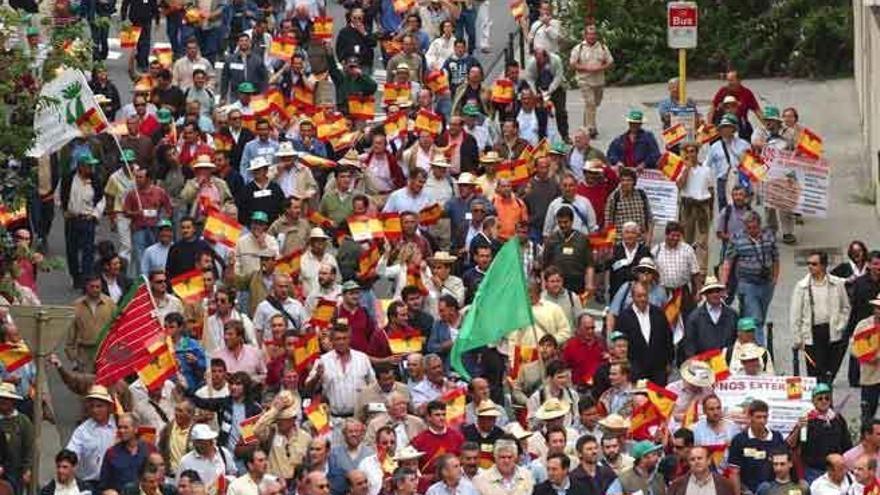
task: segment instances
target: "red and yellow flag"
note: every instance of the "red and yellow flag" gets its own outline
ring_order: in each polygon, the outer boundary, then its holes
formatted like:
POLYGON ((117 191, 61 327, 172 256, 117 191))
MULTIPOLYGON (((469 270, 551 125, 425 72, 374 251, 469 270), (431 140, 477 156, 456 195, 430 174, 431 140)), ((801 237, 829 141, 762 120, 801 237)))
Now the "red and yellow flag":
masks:
POLYGON ((667 420, 673 409, 677 395, 666 389, 647 381, 646 390, 648 397, 648 401, 640 405, 635 406, 632 411, 630 425, 630 435, 635 440, 653 439, 652 427, 660 426, 667 420))
POLYGON ((694 397, 688 407, 685 411, 684 416, 682 420, 682 428, 690 428, 694 426, 697 422, 699 418, 699 405, 700 401, 694 397))
POLYGON ((705 123, 697 129, 696 136, 697 141, 702 145, 713 142, 720 137, 720 135, 716 126, 709 123, 705 123))
POLYGON ((142 441, 152 445, 156 445, 157 435, 156 428, 151 426, 139 426, 137 430, 137 437, 142 441))
POLYGON ((334 151, 339 153, 353 146, 361 136, 361 131, 349 131, 335 137, 329 138, 329 141, 334 151))
POLYGON ((270 46, 269 55, 278 59, 285 60, 290 60, 295 52, 297 45, 296 39, 292 37, 288 37, 273 37, 270 46))
POLYGON ((797 400, 801 398, 803 394, 803 383, 801 377, 797 376, 786 377, 786 392, 788 400, 797 400))
POLYGON ((379 260, 381 256, 377 242, 371 242, 369 248, 361 253, 358 260, 358 278, 362 280, 367 279, 375 275, 379 260))
POLYGON ((333 18, 328 16, 319 16, 314 19, 313 24, 313 30, 312 37, 316 39, 325 40, 331 39, 333 35, 333 18))
POLYGON ((796 151, 815 159, 819 159, 823 152, 823 142, 820 136, 808 128, 803 128, 800 134, 797 144, 796 151))
POLYGON ((120 30, 119 34, 120 46, 123 49, 131 49, 135 48, 139 40, 142 29, 140 26, 130 25, 120 30))
POLYGON ((442 70, 432 70, 426 75, 425 80, 426 85, 435 96, 443 95, 449 92, 449 81, 446 72, 442 70))
POLYGON ((767 179, 769 171, 768 167, 761 158, 750 150, 744 152, 739 164, 739 170, 749 178, 751 182, 762 182, 767 179))
POLYGON ((318 139, 323 140, 328 140, 342 135, 348 131, 348 125, 345 118, 340 115, 331 117, 327 116, 327 121, 317 124, 316 130, 318 139))
POLYGON ((170 68, 173 62, 173 54, 171 46, 157 46, 152 49, 152 55, 156 57, 160 65, 164 68, 170 68))
POLYGON ((271 107, 273 111, 286 114, 286 102, 285 97, 281 90, 277 88, 272 88, 265 92, 265 96, 271 107))
POLYGON ((465 419, 466 397, 466 387, 459 387, 447 391, 442 394, 440 400, 446 404, 446 416, 447 424, 451 427, 456 427, 461 425, 465 419))
POLYGON ((537 361, 539 356, 537 347, 515 345, 513 351, 513 357, 511 361, 511 365, 509 371, 509 376, 515 380, 518 376, 521 369, 525 364, 535 361, 537 361))
POLYGON ((184 16, 186 22, 191 25, 196 25, 200 23, 208 17, 203 11, 198 8, 193 7, 186 9, 184 16))
POLYGON ((214 150, 220 152, 227 152, 231 151, 234 147, 234 141, 232 136, 223 133, 217 132, 213 134, 214 150))
POLYGON ((662 131, 662 137, 667 149, 671 148, 683 141, 687 136, 687 130, 683 123, 678 123, 662 131))
POLYGON ((730 376, 730 371, 724 355, 720 349, 712 349, 696 355, 691 358, 693 359, 705 362, 712 368, 716 382, 724 380, 730 376))
POLYGON ((419 213, 419 222, 421 226, 428 226, 435 225, 441 218, 443 214, 443 208, 438 202, 423 208, 419 213))
POLYGON ((419 267, 407 267, 406 286, 412 286, 417 287, 422 295, 424 296, 428 294, 427 288, 425 286, 422 279, 422 274, 419 267))
POLYGON ((379 217, 383 224, 383 229, 384 235, 389 241, 393 242, 399 239, 402 234, 402 227, 399 213, 393 212, 388 212, 386 213, 381 213, 379 217))
POLYGON ((381 45, 386 54, 390 57, 399 53, 403 50, 402 41, 391 39, 381 41, 381 45))
POLYGON ((201 269, 195 268, 179 275, 171 279, 171 285, 174 292, 184 303, 196 303, 202 300, 207 294, 203 273, 201 269))
POLYGON ((257 95, 253 95, 250 102, 249 106, 255 115, 259 117, 265 117, 270 115, 273 110, 271 104, 266 96, 262 94, 257 95))
POLYGON ((301 264, 301 258, 303 254, 303 250, 296 250, 280 258, 276 263, 275 268, 276 272, 285 274, 291 277, 294 277, 299 275, 301 264))
POLYGON ((0 343, 0 363, 2 363, 5 371, 9 373, 13 372, 24 366, 32 361, 33 357, 27 345, 22 341, 15 343, 0 343))
POLYGON ((13 226, 27 220, 27 211, 26 206, 23 202, 16 210, 11 210, 5 205, 0 204, 0 225, 3 225, 8 231, 13 226))
POLYGON ((534 162, 535 160, 549 156, 549 154, 551 147, 549 142, 546 137, 540 139, 538 143, 533 147, 531 154, 531 162, 534 162))
POLYGON ((243 230, 243 226, 235 219, 214 209, 208 211, 203 231, 203 237, 207 240, 213 243, 219 243, 231 249, 234 249, 243 230))
POLYGON ((412 98, 411 91, 411 85, 408 83, 402 83, 386 82, 383 86, 383 104, 388 105, 392 104, 401 99, 406 99, 408 100, 412 98))
POLYGON ((302 85, 294 85, 293 92, 292 102, 295 107, 300 109, 309 108, 314 108, 315 104, 315 95, 314 90, 302 85))
POLYGON ((614 225, 609 224, 603 229, 589 234, 588 238, 590 242, 590 246, 594 249, 604 249, 613 247, 616 241, 616 237, 617 233, 614 225))
POLYGON ((491 90, 490 100, 494 103, 501 105, 508 105, 514 101, 514 83, 510 79, 504 78, 499 78, 494 83, 491 90))
POLYGON ((321 402, 321 398, 319 395, 315 395, 308 406, 303 410, 318 435, 324 435, 330 433, 330 429, 329 414, 326 406, 321 402))
POLYGON ((509 180, 512 186, 517 187, 524 185, 529 182, 530 174, 526 159, 518 158, 520 159, 503 162, 496 167, 496 178, 509 180))
POLYGON ((149 346, 148 350, 152 359, 143 367, 136 371, 141 381, 149 391, 156 390, 164 385, 165 381, 173 377, 177 372, 177 365, 173 350, 169 347, 167 339, 159 339, 149 346))
POLYGON ((658 167, 663 174, 673 182, 677 181, 685 169, 685 164, 683 159, 678 155, 670 151, 665 151, 658 162, 658 167))
POLYGON ((373 119, 375 116, 375 98, 371 95, 350 95, 348 98, 348 106, 349 114, 352 119, 365 121, 373 119))
POLYGON ((416 4, 416 0, 393 0, 393 7, 395 12, 399 14, 403 14, 413 8, 416 4))
POLYGON ((671 328, 672 327, 676 326, 681 315, 683 307, 683 288, 680 287, 673 290, 668 300, 664 306, 663 311, 671 328))
POLYGON ((509 5, 510 10, 513 17, 515 21, 520 22, 524 17, 528 15, 528 7, 524 0, 510 0, 509 5))
POLYGON ((309 322, 313 327, 322 328, 328 328, 330 325, 334 314, 336 310, 336 302, 332 300, 324 298, 319 298, 319 300, 313 311, 309 322))
POLYGON ((76 124, 84 134, 98 134, 104 131, 109 125, 96 107, 91 107, 76 120, 76 124))
POLYGON ((240 422, 239 425, 241 437, 240 438, 240 442, 245 445, 255 444, 258 440, 258 437, 256 433, 256 424, 263 414, 261 413, 245 419, 240 422))
POLYGON ((302 374, 308 371, 314 361, 316 361, 320 355, 320 344, 318 334, 312 330, 296 337, 294 345, 293 360, 296 370, 302 374))
POLYGON ((703 445, 709 452, 712 465, 716 467, 720 467, 724 459, 727 452, 728 444, 724 443, 725 444, 719 444, 703 445))
POLYGON ((412 328, 394 330, 387 334, 390 349, 393 354, 400 354, 419 353, 423 350, 425 339, 419 330, 412 328))
POLYGON ((383 235, 383 226, 381 220, 374 216, 363 215, 361 216, 352 216, 347 219, 347 223, 353 239, 358 242, 366 240, 370 240, 383 235))
POLYGON ((250 113, 244 114, 244 112, 241 116, 242 122, 242 126, 253 132, 257 131, 256 130, 256 119, 257 121, 256 115, 250 113))
POLYGON ((315 155, 309 154, 298 155, 298 159, 303 163, 309 167, 324 170, 328 170, 332 169, 336 167, 336 163, 332 160, 315 155))
POLYGON ((318 227, 329 229, 335 227, 333 220, 327 217, 322 214, 317 210, 312 210, 308 216, 308 221, 312 224, 318 227))
POLYGON ((852 353, 860 363, 869 363, 875 359, 880 348, 880 325, 875 325, 868 328, 856 331, 853 336, 852 353))
POLYGON ((652 382, 647 381, 646 386, 648 398, 651 403, 655 406, 660 414, 664 419, 668 419, 672 413, 676 401, 678 396, 673 392, 652 382))
POLYGON ((392 114, 387 115, 384 125, 385 134, 390 137, 399 136, 405 136, 408 130, 408 119, 406 113, 402 111, 399 111, 392 114))

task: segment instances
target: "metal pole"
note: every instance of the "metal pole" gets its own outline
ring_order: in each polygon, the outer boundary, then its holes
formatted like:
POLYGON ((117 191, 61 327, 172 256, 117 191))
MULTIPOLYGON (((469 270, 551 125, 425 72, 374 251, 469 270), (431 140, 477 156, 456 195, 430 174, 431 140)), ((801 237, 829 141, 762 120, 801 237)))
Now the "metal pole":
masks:
POLYGON ((33 445, 33 459, 31 473, 30 488, 29 493, 34 494, 38 493, 40 473, 40 441, 42 437, 43 410, 42 401, 44 389, 43 382, 45 373, 44 368, 43 332, 44 324, 49 321, 47 311, 41 309, 36 313, 35 363, 36 367, 34 407, 34 434, 36 440, 33 445))
POLYGON ((679 104, 686 107, 686 49, 679 49, 678 53, 679 63, 679 104))

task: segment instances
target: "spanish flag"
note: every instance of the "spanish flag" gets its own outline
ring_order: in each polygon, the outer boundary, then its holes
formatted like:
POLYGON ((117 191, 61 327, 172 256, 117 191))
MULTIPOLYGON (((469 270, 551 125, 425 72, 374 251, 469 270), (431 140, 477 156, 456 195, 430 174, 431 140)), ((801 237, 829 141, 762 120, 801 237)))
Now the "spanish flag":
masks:
POLYGON ((331 427, 330 429, 329 415, 327 408, 321 401, 321 397, 318 395, 314 395, 309 405, 303 410, 311 423, 317 435, 324 435, 330 433, 331 427))
POLYGON ((678 155, 669 151, 665 151, 658 162, 658 167, 663 174, 669 179, 674 182, 678 180, 685 168, 684 160, 678 155))
POLYGON ((711 367, 714 373, 716 382, 724 380, 730 376, 730 372, 724 355, 720 349, 712 349, 696 355, 691 358, 693 359, 705 362, 711 367))
POLYGON ((353 146, 361 136, 361 131, 349 131, 341 134, 341 135, 329 138, 329 141, 334 151, 338 153, 353 146))
POLYGON ((317 125, 317 137, 321 140, 329 140, 342 135, 348 131, 348 124, 342 115, 331 117, 327 116, 328 120, 317 125))
POLYGON ((156 57, 160 65, 164 68, 170 68, 173 62, 173 54, 172 49, 169 44, 169 46, 155 46, 152 50, 152 55, 156 57))
POLYGON ((383 87, 383 102, 386 106, 394 103, 400 99, 411 99, 411 85, 408 83, 402 83, 386 82, 383 87))
POLYGON ((358 242, 372 239, 383 236, 383 226, 381 220, 374 216, 361 215, 363 216, 352 216, 347 219, 347 223, 353 239, 358 242))
POLYGON ((156 428, 151 426, 139 426, 137 430, 137 436, 140 440, 144 442, 152 445, 156 445, 157 435, 156 428))
POLYGON ((415 0, 393 0, 393 7, 395 12, 399 14, 403 14, 413 8, 416 4, 415 0))
POLYGON ((402 42, 397 40, 391 39, 381 41, 381 45, 386 54, 390 57, 399 53, 403 50, 402 42))
POLYGON ((389 241, 393 242, 399 239, 402 234, 402 227, 399 213, 390 212, 386 213, 381 213, 379 217, 383 224, 383 229, 384 235, 389 241))
POLYGON ((646 384, 646 388, 649 401, 655 406, 660 414, 664 419, 668 419, 672 412, 678 396, 674 392, 670 391, 665 388, 655 384, 647 380, 646 384))
POLYGON ((801 398, 803 394, 803 385, 801 377, 798 376, 786 377, 786 394, 788 400, 797 400, 801 398))
POLYGON ((539 141, 534 147, 532 151, 532 162, 540 158, 543 158, 549 156, 549 152, 551 148, 549 142, 546 137, 539 140, 539 141))
POLYGON ((616 241, 616 237, 617 233, 614 224, 608 224, 604 229, 589 234, 588 238, 590 242, 590 246, 594 249, 612 248, 616 241))
POLYGON ((530 175, 526 161, 522 158, 516 160, 503 162, 496 167, 496 178, 509 180, 512 186, 517 187, 528 183, 530 175))
POLYGON ((377 242, 372 242, 367 250, 361 252, 358 261, 358 278, 362 280, 370 278, 376 274, 376 269, 381 256, 377 242))
POLYGON ((514 83, 510 79, 504 78, 499 78, 494 83, 491 90, 491 96, 490 98, 492 102, 501 105, 508 105, 514 101, 514 83))
POLYGON ((336 310, 336 302, 330 299, 320 298, 317 305, 312 312, 311 318, 308 322, 314 327, 321 328, 325 328, 329 327, 334 314, 336 310))
POLYGON ((853 336, 852 353, 860 363, 869 363, 875 359, 880 348, 880 325, 876 325, 862 330, 856 331, 853 336))
POLYGON ((447 424, 451 427, 458 427, 465 421, 466 399, 466 387, 458 387, 447 391, 442 394, 440 400, 446 404, 446 416, 447 424))
POLYGON ((699 405, 700 401, 696 398, 691 400, 691 402, 685 412, 682 422, 682 427, 690 429, 696 424, 699 418, 699 405))
POLYGON ((518 159, 527 162, 531 162, 534 156, 534 152, 535 148, 532 145, 528 144, 523 148, 518 158, 518 159))
POLYGON ((720 135, 717 129, 713 124, 705 123, 698 128, 696 138, 699 143, 703 145, 714 141, 720 137, 720 135))
POLYGON ((242 113, 241 117, 242 121, 242 126, 253 132, 257 131, 256 130, 256 115, 249 113, 242 113))
POLYGON ((302 154, 304 155, 299 155, 298 159, 306 165, 311 168, 319 169, 323 170, 327 170, 335 168, 336 164, 333 160, 321 157, 317 155, 309 154, 302 154))
POLYGON ((648 401, 640 405, 635 406, 632 411, 630 426, 630 435, 635 440, 653 439, 653 433, 650 428, 660 426, 667 420, 673 409, 677 395, 672 392, 647 381, 647 389, 648 401))
POLYGON ((295 52, 297 45, 295 38, 291 37, 273 37, 271 43, 269 51, 269 55, 278 59, 285 60, 285 61, 290 60, 295 52))
POLYGON ((515 345, 513 351, 513 356, 509 370, 509 376, 515 380, 518 376, 523 365, 538 360, 538 351, 537 347, 515 345))
POLYGON ((164 339, 159 339, 149 346, 148 350, 152 359, 143 367, 136 371, 141 381, 149 391, 156 390, 164 385, 165 381, 173 377, 177 372, 177 365, 173 350, 169 347, 168 340, 164 339))
POLYGON ((256 95, 252 97, 249 105, 254 114, 259 117, 265 117, 270 115, 273 109, 269 101, 264 94, 256 95))
POLYGON ((823 142, 820 136, 809 129, 803 128, 800 134, 797 144, 796 151, 815 159, 819 159, 823 152, 823 142))
POLYGON ((408 130, 408 119, 406 113, 402 111, 400 111, 387 115, 384 125, 385 135, 391 137, 397 136, 404 137, 408 130))
POLYGON ((524 17, 528 15, 528 7, 524 0, 509 0, 509 6, 512 15, 516 22, 520 22, 524 17))
POLYGON ((201 23, 207 16, 199 9, 194 7, 192 8, 186 9, 184 16, 187 23, 191 25, 196 25, 201 23))
POLYGON ((300 271, 301 256, 303 255, 303 250, 296 250, 280 258, 276 263, 275 268, 276 272, 288 275, 288 276, 293 277, 297 276, 300 271))
POLYGON ((202 300, 207 294, 203 273, 201 269, 195 268, 179 275, 171 279, 171 285, 174 292, 184 303, 196 303, 202 300))
POLYGON ((76 124, 84 134, 99 134, 107 128, 108 124, 102 114, 97 107, 91 107, 76 120, 76 124))
POLYGON ((313 362, 317 360, 320 355, 320 344, 318 336, 313 330, 296 337, 293 353, 293 360, 296 370, 301 373, 307 372, 311 366, 313 362))
POLYGON ((406 285, 411 286, 417 287, 422 295, 427 295, 428 292, 422 280, 422 274, 419 267, 412 267, 408 268, 407 267, 406 285))
POLYGON ((711 461, 713 466, 717 468, 721 466, 727 452, 728 444, 719 444, 703 445, 709 452, 711 461))
POLYGON ((302 85, 294 85, 293 92, 292 102, 296 108, 313 108, 315 105, 315 95, 314 90, 302 85))
POLYGON ((27 213, 26 206, 23 202, 16 210, 11 210, 5 205, 0 204, 0 225, 3 225, 8 231, 17 224, 27 221, 27 213))
POLYGON ((270 105, 273 110, 281 113, 285 113, 286 102, 284 94, 277 88, 273 88, 266 91, 265 96, 270 105))
POLYGON ((240 422, 239 425, 241 437, 240 438, 241 443, 245 445, 255 444, 258 440, 255 427, 262 414, 262 413, 245 419, 240 422))
POLYGON ((663 130, 662 135, 666 148, 669 149, 683 141, 687 136, 687 130, 682 123, 679 123, 663 130))
POLYGON ((668 300, 664 306, 663 310, 668 322, 671 327, 677 324, 682 312, 683 304, 683 288, 680 287, 673 290, 668 300))
POLYGON ((421 226, 428 226, 435 225, 441 218, 443 214, 443 208, 438 202, 423 208, 419 213, 419 222, 421 226))
POLYGON ((243 230, 242 225, 237 222, 237 220, 220 212, 216 209, 210 209, 207 214, 202 236, 207 240, 215 244, 219 243, 231 249, 234 249, 243 230))
POLYGON ((334 228, 335 226, 333 220, 323 215, 317 210, 312 210, 308 216, 308 221, 312 224, 319 227, 327 229, 334 228))
POLYGON ((27 345, 22 340, 18 343, 0 343, 0 363, 2 363, 4 368, 7 373, 13 372, 24 366, 32 361, 33 357, 27 345))
POLYGON ((750 149, 744 152, 739 164, 739 171, 746 175, 750 180, 752 182, 762 182, 766 180, 768 176, 768 168, 761 158, 755 154, 750 149))
POLYGON ((313 24, 313 30, 312 37, 321 40, 328 40, 332 38, 333 34, 333 18, 326 16, 319 16, 314 19, 313 24))
POLYGON ((431 90, 434 95, 443 95, 449 92, 449 82, 445 71, 441 70, 432 70, 426 75, 425 80, 426 86, 431 90))
POLYGON ((349 114, 352 119, 365 121, 373 119, 375 116, 375 98, 371 95, 350 95, 348 98, 348 106, 349 114))
POLYGON ((420 353, 423 349, 425 339, 419 330, 412 328, 395 330, 387 335, 389 346, 393 354, 399 354, 420 353))
POLYGON ((121 29, 119 34, 120 46, 123 49, 131 49, 135 48, 139 40, 142 29, 140 26, 130 25, 121 29))
POLYGON ((231 151, 234 147, 234 141, 232 136, 223 133, 217 132, 213 134, 214 150, 220 152, 227 152, 231 151))

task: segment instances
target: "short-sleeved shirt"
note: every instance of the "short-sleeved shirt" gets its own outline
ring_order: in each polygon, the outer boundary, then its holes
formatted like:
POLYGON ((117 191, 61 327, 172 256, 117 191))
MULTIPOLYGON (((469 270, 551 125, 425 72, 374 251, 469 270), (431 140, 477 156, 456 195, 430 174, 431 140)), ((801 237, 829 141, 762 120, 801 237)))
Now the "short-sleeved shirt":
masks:
POLYGON ((765 283, 770 281, 771 269, 773 265, 779 258, 775 235, 770 229, 764 229, 758 239, 753 239, 745 232, 734 235, 727 248, 725 258, 735 263, 736 275, 738 279, 753 283, 765 283))
POLYGON ((605 223, 621 226, 630 221, 637 223, 644 232, 653 223, 653 217, 649 201, 646 194, 642 191, 637 189, 627 196, 623 194, 622 190, 618 188, 608 197, 605 206, 605 223))
POLYGON ((699 264, 694 250, 692 246, 682 241, 681 240, 675 248, 671 248, 664 242, 657 245, 652 251, 660 276, 660 284, 665 287, 671 289, 675 289, 689 284, 692 276, 700 272, 699 264))
POLYGON ((578 294, 584 291, 584 272, 593 264, 590 244, 588 238, 578 231, 572 230, 567 236, 559 231, 555 232, 548 240, 545 251, 545 261, 544 266, 554 265, 559 268, 563 276, 565 288, 578 294))
MULTIPOLYGON (((589 64, 593 66, 598 66, 606 62, 612 64, 614 60, 608 48, 602 43, 597 41, 590 46, 586 41, 582 41, 572 49, 569 61, 572 66, 576 64, 589 64)), ((577 73, 577 81, 580 86, 603 86, 605 83, 605 71, 597 71, 599 72, 581 73, 577 73)))
POLYGON ((784 447, 784 440, 779 432, 768 430, 766 435, 762 438, 755 437, 752 433, 750 427, 734 437, 731 443, 729 451, 729 464, 740 469, 740 478, 745 486, 754 493, 760 483, 774 479, 774 475, 771 462, 770 453, 775 449, 784 447))

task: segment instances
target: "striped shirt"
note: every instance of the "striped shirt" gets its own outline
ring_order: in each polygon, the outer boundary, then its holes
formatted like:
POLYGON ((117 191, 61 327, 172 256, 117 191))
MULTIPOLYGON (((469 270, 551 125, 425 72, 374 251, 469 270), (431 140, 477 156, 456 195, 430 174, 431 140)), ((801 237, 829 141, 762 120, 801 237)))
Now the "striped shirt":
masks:
MULTIPOLYGON (((352 349, 349 353, 349 359, 345 363, 335 350, 323 354, 319 359, 318 364, 323 364, 323 373, 321 377, 321 384, 330 408, 331 415, 338 416, 348 416, 354 413, 357 398, 362 390, 375 381, 374 371, 366 354, 352 349)), ((317 364, 309 375, 310 381, 317 372, 317 364)))
POLYGON ((745 231, 734 235, 727 247, 725 258, 734 264, 738 279, 754 283, 765 283, 770 281, 772 273, 772 266, 780 260, 776 243, 775 234, 769 229, 764 229, 758 239, 752 239, 745 231))

